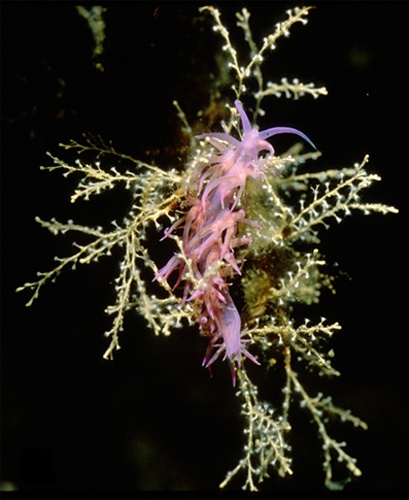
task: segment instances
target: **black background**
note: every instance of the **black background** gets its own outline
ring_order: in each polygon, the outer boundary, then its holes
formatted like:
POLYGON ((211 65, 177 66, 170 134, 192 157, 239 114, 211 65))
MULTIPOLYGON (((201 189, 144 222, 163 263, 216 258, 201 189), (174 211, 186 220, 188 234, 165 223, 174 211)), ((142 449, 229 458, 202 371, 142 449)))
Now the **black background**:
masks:
MULTIPOLYGON (((127 200, 115 194, 73 207, 68 201, 76 180, 38 170, 40 165, 49 164, 45 152, 59 153, 58 143, 80 138, 83 132, 93 132, 114 143, 119 151, 144 158, 147 150, 176 151, 180 142, 179 125, 171 100, 177 98, 191 119, 204 102, 215 50, 220 43, 208 22, 198 22, 197 2, 107 2, 107 48, 103 57, 104 73, 96 72, 91 59, 92 39, 86 23, 77 13, 73 2, 2 2, 2 393, 2 481, 12 481, 20 490, 213 490, 241 457, 242 439, 238 405, 226 363, 216 363, 212 379, 200 363, 207 343, 192 330, 175 332, 170 338, 155 338, 139 317, 128 317, 121 349, 111 363, 101 358, 108 344, 102 334, 110 325, 102 310, 114 299, 110 284, 117 271, 114 259, 61 275, 55 284, 46 286, 31 309, 23 307, 29 295, 13 293, 18 286, 35 278, 36 271, 51 269, 53 256, 70 254, 71 236, 56 238, 33 222, 35 216, 93 224, 108 222, 126 210, 127 200)), ((282 39, 268 61, 272 78, 286 76, 327 86, 330 94, 316 101, 308 96, 298 101, 272 99, 266 107, 266 126, 291 125, 308 134, 324 154, 316 168, 348 166, 370 153, 369 169, 381 175, 383 180, 368 191, 365 199, 398 206, 400 215, 358 215, 322 234, 323 250, 330 262, 338 263, 337 296, 324 296, 321 306, 311 312, 341 323, 344 329, 334 338, 335 365, 343 375, 325 386, 337 405, 349 408, 369 424, 367 432, 336 424, 332 433, 348 442, 348 452, 357 457, 364 476, 347 487, 349 491, 407 490, 407 2, 317 2, 306 27, 296 24, 289 39, 282 39)), ((264 489, 304 490, 323 489, 320 449, 308 420, 296 411, 293 437, 294 477, 282 480, 272 474, 264 489)), ((294 3, 278 2, 218 2, 225 23, 233 27, 235 11, 246 5, 252 14, 255 37, 260 40, 294 3)), ((278 372, 271 371, 273 394, 278 372)), ((176 156, 162 167, 177 166, 176 156)), ((320 385, 307 387, 314 393, 320 385)))

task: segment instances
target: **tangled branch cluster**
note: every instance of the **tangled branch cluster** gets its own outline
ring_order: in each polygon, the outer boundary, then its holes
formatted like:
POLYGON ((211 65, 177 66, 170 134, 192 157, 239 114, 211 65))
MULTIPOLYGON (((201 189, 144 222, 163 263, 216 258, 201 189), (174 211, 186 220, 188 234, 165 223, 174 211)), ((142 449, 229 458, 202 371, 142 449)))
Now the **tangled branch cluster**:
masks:
MULTIPOLYGON (((178 112, 191 145, 191 153, 184 171, 166 170, 123 154, 99 138, 88 137, 82 142, 71 141, 64 149, 77 151, 78 158, 74 165, 50 154, 53 164, 44 169, 61 171, 64 177, 76 173, 82 178, 70 200, 88 199, 120 185, 131 193, 133 204, 122 222, 112 221, 107 229, 36 218, 39 223, 54 234, 70 232, 85 235, 89 243, 75 244, 72 256, 55 259, 59 263, 50 271, 38 273, 37 279, 22 286, 17 290, 31 290, 30 306, 45 283, 52 281, 65 269, 97 261, 117 248, 122 252, 115 283, 116 301, 105 309, 112 320, 111 328, 105 334, 111 341, 103 357, 110 358, 118 348, 126 312, 134 311, 143 316, 156 335, 168 335, 176 328, 197 324, 205 336, 216 332, 211 348, 220 347, 219 341, 227 342, 218 330, 224 317, 228 326, 231 296, 241 295, 243 303, 238 312, 241 325, 238 350, 229 352, 228 358, 238 382, 237 392, 245 425, 243 457, 220 485, 224 487, 239 473, 244 474, 243 488, 255 491, 273 468, 281 477, 292 473, 288 435, 291 429, 289 410, 294 401, 309 412, 322 444, 326 487, 340 489, 345 482, 333 478, 333 459, 343 462, 353 477, 361 474, 354 458, 345 451, 345 444, 329 436, 327 420, 334 417, 365 429, 366 424, 346 410, 336 407, 329 396, 308 394, 295 367, 301 364, 320 375, 335 376, 340 374, 332 365, 333 350, 328 347, 331 336, 341 328, 338 323, 329 324, 323 317, 317 324, 307 319, 300 323, 292 315, 294 302, 310 304, 319 302, 320 289, 328 283, 324 259, 319 250, 319 229, 341 221, 355 211, 365 213, 396 213, 397 209, 382 204, 361 202, 361 192, 380 178, 366 170, 368 156, 350 167, 311 173, 298 173, 299 165, 319 157, 319 151, 302 153, 302 145, 296 144, 283 156, 276 156, 271 145, 255 152, 246 165, 258 170, 259 175, 248 175, 242 185, 223 191, 224 176, 214 177, 212 166, 237 161, 238 144, 246 144, 246 128, 243 136, 239 120, 240 108, 226 102, 231 116, 220 131, 196 140, 178 104, 178 112), (280 362, 286 376, 280 407, 259 399, 258 390, 240 359, 244 333, 248 347, 264 368, 280 362), (160 271, 149 249, 152 230, 156 230, 157 242, 163 237, 164 227, 171 227, 164 234, 173 238, 174 252, 168 268, 160 271), (217 214, 198 220, 205 192, 213 210, 231 209, 226 228, 217 214), (177 269, 182 288, 169 285, 168 277, 177 269), (218 221, 218 238, 209 239, 209 228, 218 221), (188 212, 194 205, 198 210, 187 231, 188 212), (82 159, 84 153, 93 153, 96 160, 89 162, 82 159), (110 167, 116 161, 122 165, 128 162, 129 168, 110 167), (211 308, 203 309, 205 300, 210 300, 211 308), (214 158, 222 154, 224 163, 214 158), (236 273, 225 272, 227 265, 236 273), (213 288, 206 288, 211 281, 213 288)), ((253 103, 252 123, 265 112, 260 105, 270 96, 293 98, 310 95, 314 98, 328 94, 326 89, 298 81, 265 82, 261 67, 269 53, 296 23, 307 24, 308 6, 287 11, 287 16, 258 47, 251 32, 247 9, 237 13, 237 25, 248 45, 248 54, 238 54, 216 8, 209 6, 201 9, 212 16, 215 30, 223 40, 222 52, 236 99, 253 103)), ((215 360, 209 354, 205 359, 207 365, 215 360)))

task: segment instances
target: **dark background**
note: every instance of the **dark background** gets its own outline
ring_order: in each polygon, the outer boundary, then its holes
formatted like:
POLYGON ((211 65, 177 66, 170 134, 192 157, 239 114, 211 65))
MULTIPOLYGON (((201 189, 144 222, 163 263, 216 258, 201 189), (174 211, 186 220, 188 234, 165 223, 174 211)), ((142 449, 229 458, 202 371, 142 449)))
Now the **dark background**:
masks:
MULTIPOLYGON (((83 132, 92 132, 112 141, 119 151, 141 158, 154 148, 170 154, 180 145, 179 124, 171 101, 177 98, 191 119, 204 103, 215 50, 221 44, 208 23, 197 22, 199 2, 118 2, 106 4, 107 46, 101 61, 106 71, 96 72, 91 60, 92 40, 86 22, 76 12, 74 2, 2 2, 2 241, 2 479, 26 491, 87 490, 213 490, 241 457, 242 439, 239 409, 226 363, 216 363, 212 379, 200 363, 207 343, 192 330, 175 332, 170 338, 155 338, 141 319, 130 315, 114 362, 101 359, 108 343, 102 334, 110 325, 102 310, 114 299, 109 283, 118 273, 114 259, 61 275, 55 285, 47 285, 31 308, 24 307, 28 294, 14 294, 16 287, 35 278, 36 271, 51 269, 54 255, 70 254, 71 236, 54 237, 34 222, 35 215, 92 224, 109 222, 126 209, 127 200, 113 194, 75 207, 68 201, 76 180, 39 170, 39 166, 50 163, 44 153, 60 154, 58 143, 80 138, 83 132)), ((332 433, 349 444, 347 450, 356 457, 364 475, 346 488, 351 491, 407 490, 407 30, 407 2, 382 2, 317 2, 307 26, 295 25, 288 39, 281 39, 268 62, 272 76, 277 82, 283 75, 326 86, 331 94, 316 101, 307 96, 299 101, 271 100, 265 105, 267 126, 291 125, 308 134, 324 154, 317 168, 348 166, 370 153, 369 169, 381 175, 383 180, 368 191, 365 199, 398 206, 400 215, 357 215, 323 234, 323 250, 330 262, 337 263, 337 296, 324 296, 320 308, 311 312, 341 323, 344 329, 334 338, 335 366, 343 376, 324 386, 339 406, 349 408, 370 425, 367 433, 339 423, 332 433)), ((282 480, 273 473, 264 489, 305 490, 324 489, 319 446, 307 419, 295 409, 293 438, 294 477, 282 480)), ((252 14, 255 38, 261 40, 294 2, 219 2, 224 21, 232 28, 236 11, 246 4, 252 14)), ((161 166, 177 166, 176 155, 161 166)), ((273 394, 277 374, 270 373, 273 394)), ((322 381, 309 388, 314 395, 322 381)))

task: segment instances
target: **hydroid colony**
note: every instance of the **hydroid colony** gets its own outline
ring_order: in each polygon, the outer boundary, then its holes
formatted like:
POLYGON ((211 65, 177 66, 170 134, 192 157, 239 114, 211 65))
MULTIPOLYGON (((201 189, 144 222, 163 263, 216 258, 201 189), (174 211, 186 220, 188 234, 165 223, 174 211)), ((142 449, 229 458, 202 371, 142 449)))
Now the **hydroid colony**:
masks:
MULTIPOLYGON (((319 248, 321 230, 357 211, 365 213, 396 213, 397 209, 378 203, 365 203, 361 198, 362 191, 381 178, 367 171, 368 155, 349 167, 310 173, 304 164, 321 156, 310 139, 300 130, 280 127, 259 131, 256 122, 267 111, 269 98, 282 96, 297 99, 307 94, 315 98, 327 94, 327 89, 297 80, 265 81, 262 69, 281 38, 288 36, 294 24, 306 24, 310 7, 297 7, 288 11, 284 20, 258 45, 253 37, 249 22, 250 15, 246 8, 237 13, 237 22, 248 48, 248 54, 238 54, 216 8, 209 6, 200 9, 202 13, 210 14, 214 30, 222 37, 223 83, 230 82, 231 92, 223 98, 230 117, 210 132, 195 136, 179 104, 174 103, 191 147, 184 169, 167 169, 140 161, 117 151, 112 144, 88 136, 82 143, 72 141, 62 148, 77 151, 78 158, 73 164, 51 154, 53 165, 42 168, 61 171, 65 177, 76 172, 81 178, 70 200, 88 199, 120 184, 132 194, 132 206, 122 222, 112 221, 107 229, 67 222, 35 220, 54 234, 72 232, 86 236, 88 243, 74 244, 74 253, 70 257, 57 258, 56 268, 38 274, 37 280, 19 287, 33 291, 30 306, 45 283, 56 278, 63 269, 98 261, 117 247, 122 253, 115 285, 116 301, 105 309, 113 321, 106 335, 111 341, 103 357, 110 359, 118 348, 125 315, 132 311, 141 315, 156 335, 168 335, 176 328, 192 325, 210 342, 202 364, 208 368, 218 359, 228 361, 245 426, 243 456, 219 486, 224 487, 241 472, 243 488, 253 490, 275 469, 280 476, 291 475, 290 406, 296 404, 308 411, 322 445, 325 483, 329 489, 340 489, 350 479, 338 480, 333 477, 333 459, 344 464, 350 476, 359 476, 361 471, 346 450, 346 443, 331 437, 327 428, 328 419, 336 418, 365 429, 366 424, 350 412, 334 405, 331 397, 307 392, 299 374, 301 365, 318 375, 335 376, 340 374, 332 365, 333 351, 327 342, 341 327, 322 318, 317 322, 293 317, 293 304, 318 304, 321 288, 331 284, 319 248), (254 363, 260 371, 277 363, 285 373, 281 402, 278 406, 259 398, 257 385, 250 379, 248 367, 254 363), (152 229, 158 246, 163 239, 172 240, 173 252, 164 266, 160 267, 151 251, 152 229), (274 135, 283 133, 293 134, 295 145, 286 153, 278 157, 274 150, 274 135), (95 155, 95 162, 82 161, 85 152, 95 155), (116 159, 121 167, 112 166, 116 159)), ((208 94, 213 100, 222 76, 208 94)))

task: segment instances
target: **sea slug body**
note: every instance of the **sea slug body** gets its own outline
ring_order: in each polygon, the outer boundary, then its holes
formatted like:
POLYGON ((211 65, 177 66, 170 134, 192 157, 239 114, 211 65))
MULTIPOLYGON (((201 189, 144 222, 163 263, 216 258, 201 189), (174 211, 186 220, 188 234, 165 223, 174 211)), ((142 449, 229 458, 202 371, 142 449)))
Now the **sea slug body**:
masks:
POLYGON ((173 237, 175 230, 183 228, 182 241, 185 260, 175 254, 157 274, 155 279, 166 281, 175 270, 179 273, 174 288, 183 283, 183 302, 190 301, 198 307, 200 329, 210 340, 203 362, 203 366, 209 367, 222 353, 229 362, 232 374, 233 384, 235 384, 235 361, 240 366, 244 356, 259 365, 257 360, 244 346, 250 341, 243 338, 240 315, 229 292, 232 278, 241 273, 240 266, 242 262, 235 257, 235 247, 251 244, 251 238, 237 237, 238 224, 249 224, 259 226, 255 222, 245 219, 245 210, 238 207, 245 191, 247 178, 263 179, 265 162, 259 155, 265 151, 269 155, 274 155, 274 148, 266 139, 278 134, 289 133, 298 135, 315 147, 308 137, 296 129, 285 127, 270 128, 261 132, 252 127, 240 101, 236 100, 235 105, 240 117, 243 131, 241 141, 226 133, 208 133, 197 136, 198 139, 207 139, 219 152, 211 159, 209 163, 193 174, 193 178, 198 179, 195 193, 189 193, 184 204, 185 211, 182 217, 166 230, 162 239, 173 237), (187 264, 188 260, 192 264, 189 271, 187 264), (194 275, 193 280, 188 271, 194 275))

